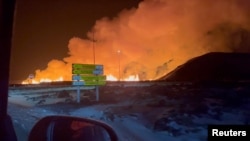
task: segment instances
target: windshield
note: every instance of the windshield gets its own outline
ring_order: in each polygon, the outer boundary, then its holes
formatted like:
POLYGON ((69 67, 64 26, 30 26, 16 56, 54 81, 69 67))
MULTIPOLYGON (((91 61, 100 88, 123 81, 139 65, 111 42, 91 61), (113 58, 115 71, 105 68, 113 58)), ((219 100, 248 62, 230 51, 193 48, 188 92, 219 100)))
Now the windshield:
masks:
POLYGON ((238 125, 249 124, 249 91, 250 69, 249 65, 250 61, 250 26, 249 11, 250 2, 246 0, 223 0, 219 1, 205 0, 119 0, 86 0, 82 1, 62 0, 45 1, 41 0, 16 0, 16 8, 11 56, 9 87, 9 105, 8 113, 12 116, 19 140, 27 140, 29 132, 38 120, 48 115, 67 115, 91 118, 102 121, 110 125, 117 133, 121 140, 141 141, 164 140, 183 140, 188 139, 207 140, 207 126, 211 124, 229 124, 238 125))

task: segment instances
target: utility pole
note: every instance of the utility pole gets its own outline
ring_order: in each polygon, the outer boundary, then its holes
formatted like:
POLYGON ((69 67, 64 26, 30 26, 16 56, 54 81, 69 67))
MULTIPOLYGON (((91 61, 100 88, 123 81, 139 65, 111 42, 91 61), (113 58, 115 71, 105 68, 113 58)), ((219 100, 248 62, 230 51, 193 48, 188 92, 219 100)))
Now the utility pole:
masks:
POLYGON ((121 77, 120 76, 120 55, 121 51, 119 50, 117 51, 118 55, 118 80, 119 82, 121 77))
MULTIPOLYGON (((93 62, 95 65, 95 43, 94 34, 94 30, 93 32, 93 62)), ((99 101, 99 88, 96 84, 95 88, 96 92, 96 101, 99 101)))
POLYGON ((93 32, 93 62, 95 65, 95 50, 94 41, 95 43, 94 36, 94 30, 93 32))

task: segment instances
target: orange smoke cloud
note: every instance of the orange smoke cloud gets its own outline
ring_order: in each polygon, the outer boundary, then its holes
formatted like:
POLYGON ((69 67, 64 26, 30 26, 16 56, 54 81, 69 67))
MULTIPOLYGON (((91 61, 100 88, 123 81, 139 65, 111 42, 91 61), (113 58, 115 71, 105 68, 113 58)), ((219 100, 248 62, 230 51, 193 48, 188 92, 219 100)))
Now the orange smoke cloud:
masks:
POLYGON ((84 39, 73 37, 69 42, 68 46, 69 52, 69 56, 64 58, 63 61, 57 60, 53 60, 48 63, 48 67, 44 70, 37 70, 35 79, 47 78, 56 79, 61 76, 66 80, 71 80, 71 63, 93 63, 93 44, 95 52, 95 64, 104 64, 104 73, 118 77, 119 75, 123 78, 133 75, 138 75, 140 80, 146 80, 155 79, 171 71, 189 59, 202 54, 215 51, 227 52, 238 51, 249 51, 248 46, 241 45, 245 43, 248 45, 248 39, 250 36, 244 36, 245 34, 250 35, 248 31, 249 27, 247 24, 249 21, 248 17, 249 11, 245 5, 249 3, 245 0, 179 0, 145 0, 140 3, 136 9, 124 10, 118 16, 111 19, 105 17, 97 21, 92 30, 88 34, 88 39, 84 39))

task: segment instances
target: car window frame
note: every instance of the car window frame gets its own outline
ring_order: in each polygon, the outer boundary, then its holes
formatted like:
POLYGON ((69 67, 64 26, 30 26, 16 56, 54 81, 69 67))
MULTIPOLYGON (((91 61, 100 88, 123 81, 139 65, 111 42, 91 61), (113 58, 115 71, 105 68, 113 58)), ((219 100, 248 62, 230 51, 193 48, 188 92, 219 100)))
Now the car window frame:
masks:
POLYGON ((10 61, 12 42, 13 28, 14 22, 15 8, 16 0, 0 0, 0 66, 1 64, 0 71, 0 137, 1 141, 17 141, 17 137, 14 128, 13 123, 11 118, 8 114, 7 112, 8 102, 9 79, 10 61))
POLYGON ((1 67, 0 76, 0 97, 1 95, 0 102, 0 117, 3 118, 7 116, 8 97, 9 79, 9 72, 11 53, 12 41, 13 29, 14 25, 15 5, 16 0, 0 0, 0 63, 1 67))

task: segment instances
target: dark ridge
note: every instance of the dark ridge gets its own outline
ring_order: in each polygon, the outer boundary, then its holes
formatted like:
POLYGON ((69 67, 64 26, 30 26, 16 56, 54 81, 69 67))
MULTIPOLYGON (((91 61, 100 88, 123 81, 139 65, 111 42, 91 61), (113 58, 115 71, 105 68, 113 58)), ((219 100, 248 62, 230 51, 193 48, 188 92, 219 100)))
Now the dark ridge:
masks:
POLYGON ((197 57, 193 58, 166 75, 160 78, 159 80, 170 81, 190 81, 194 82, 201 81, 226 81, 224 82, 231 81, 250 81, 250 53, 229 53, 213 52, 197 57))

